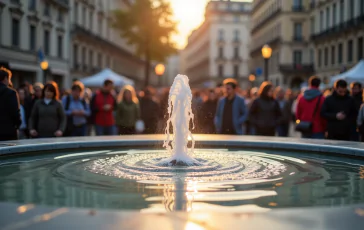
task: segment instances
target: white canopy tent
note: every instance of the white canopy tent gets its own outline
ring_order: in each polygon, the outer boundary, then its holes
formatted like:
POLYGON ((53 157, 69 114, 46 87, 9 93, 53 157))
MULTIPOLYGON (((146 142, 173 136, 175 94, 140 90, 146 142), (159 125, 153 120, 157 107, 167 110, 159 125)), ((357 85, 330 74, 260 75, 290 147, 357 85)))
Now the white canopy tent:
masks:
POLYGON ((102 87, 104 83, 104 81, 108 79, 113 81, 115 86, 121 87, 125 85, 134 85, 134 81, 118 74, 109 69, 105 69, 100 72, 92 76, 84 78, 80 80, 86 87, 102 87))
POLYGON ((336 81, 340 79, 346 80, 349 84, 353 82, 359 82, 363 84, 364 86, 364 59, 363 59, 359 62, 353 67, 347 71, 331 78, 330 85, 331 86, 333 86, 336 81))

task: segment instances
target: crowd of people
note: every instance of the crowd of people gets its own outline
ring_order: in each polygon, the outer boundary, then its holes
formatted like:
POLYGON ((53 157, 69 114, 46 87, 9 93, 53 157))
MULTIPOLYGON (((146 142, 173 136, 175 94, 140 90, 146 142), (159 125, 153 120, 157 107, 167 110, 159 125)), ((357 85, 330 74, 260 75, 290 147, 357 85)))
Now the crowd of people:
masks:
MULTIPOLYGON (((345 80, 338 80, 332 89, 322 92, 319 88, 321 80, 314 76, 309 79, 309 87, 297 93, 285 89, 279 86, 275 87, 269 82, 263 82, 259 88, 253 88, 245 91, 238 88, 238 82, 234 79, 227 79, 216 88, 208 89, 193 90, 192 109, 194 116, 195 129, 192 133, 213 134, 277 136, 286 137, 290 135, 290 127, 294 126, 296 130, 302 133, 302 138, 325 139, 355 141, 364 140, 364 110, 361 83, 351 83, 350 88, 345 80)), ((33 138, 43 138, 69 136, 112 135, 155 134, 164 132, 167 116, 168 97, 169 89, 158 91, 151 87, 147 87, 143 90, 136 92, 132 86, 128 85, 118 91, 111 80, 106 80, 101 88, 92 90, 86 87, 79 81, 74 81, 70 90, 60 91, 57 84, 52 81, 46 83, 24 84, 17 89, 13 88, 11 82, 11 72, 7 69, 0 67, 0 141, 33 138), (142 128, 135 125, 142 122, 142 128)))

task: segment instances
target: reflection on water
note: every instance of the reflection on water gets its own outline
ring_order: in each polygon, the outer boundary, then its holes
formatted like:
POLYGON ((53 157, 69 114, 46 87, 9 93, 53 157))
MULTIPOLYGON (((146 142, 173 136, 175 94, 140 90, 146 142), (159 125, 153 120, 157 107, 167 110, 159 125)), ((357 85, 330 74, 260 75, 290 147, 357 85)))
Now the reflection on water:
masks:
MULTIPOLYGON (((195 169, 157 169, 152 166, 152 157, 160 157, 158 152, 140 154, 140 151, 133 153, 134 158, 126 155, 126 152, 105 150, 105 151, 77 154, 73 156, 58 155, 44 159, 18 162, 14 159, 0 165, 0 201, 48 205, 62 207, 75 207, 140 210, 144 212, 193 211, 221 211, 234 212, 241 211, 264 212, 273 208, 315 206, 330 206, 360 203, 364 202, 364 161, 351 161, 340 158, 333 158, 299 154, 281 153, 277 156, 274 152, 267 153, 246 151, 239 153, 224 151, 218 159, 212 150, 196 150, 196 156, 205 159, 205 170, 195 169), (102 170, 97 174, 88 167, 101 159, 116 159, 112 152, 128 162, 113 161, 117 167, 120 178, 114 172, 105 176, 102 170), (130 168, 131 164, 138 167, 130 168), (210 153, 210 158, 205 156, 210 153), (142 173, 145 166, 145 174, 142 173)), ((32 205, 19 206, 18 212, 22 213, 32 209, 32 205)))

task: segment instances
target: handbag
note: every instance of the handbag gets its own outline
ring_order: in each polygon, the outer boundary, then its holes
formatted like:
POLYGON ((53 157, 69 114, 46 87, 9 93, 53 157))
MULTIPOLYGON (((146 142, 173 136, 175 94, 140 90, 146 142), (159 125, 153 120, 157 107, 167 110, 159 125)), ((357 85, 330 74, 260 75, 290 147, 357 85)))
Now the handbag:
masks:
MULTIPOLYGON (((302 133, 307 134, 312 134, 312 121, 305 121, 296 120, 296 125, 295 130, 302 133)), ((321 100, 321 96, 319 96, 318 100, 317 100, 315 108, 313 113, 312 118, 311 120, 313 120, 317 111, 321 100)))

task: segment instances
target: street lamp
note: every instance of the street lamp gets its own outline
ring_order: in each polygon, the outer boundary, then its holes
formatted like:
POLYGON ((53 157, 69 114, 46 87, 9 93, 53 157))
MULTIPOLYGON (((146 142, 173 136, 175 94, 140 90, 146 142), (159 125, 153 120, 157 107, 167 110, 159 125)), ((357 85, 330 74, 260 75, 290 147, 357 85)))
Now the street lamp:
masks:
POLYGON ((156 64, 155 71, 155 72, 159 79, 158 78, 159 86, 163 85, 161 84, 162 82, 162 77, 165 71, 165 66, 162 64, 158 64, 157 66, 156 64))
POLYGON ((41 62, 40 65, 40 66, 43 71, 43 82, 45 85, 46 81, 46 72, 49 66, 49 63, 45 60, 41 62))
POLYGON ((266 44, 266 45, 263 46, 261 50, 263 58, 264 58, 265 62, 264 67, 265 65, 264 71, 265 75, 265 79, 263 80, 268 81, 268 62, 271 56, 272 52, 272 50, 270 46, 266 44))

